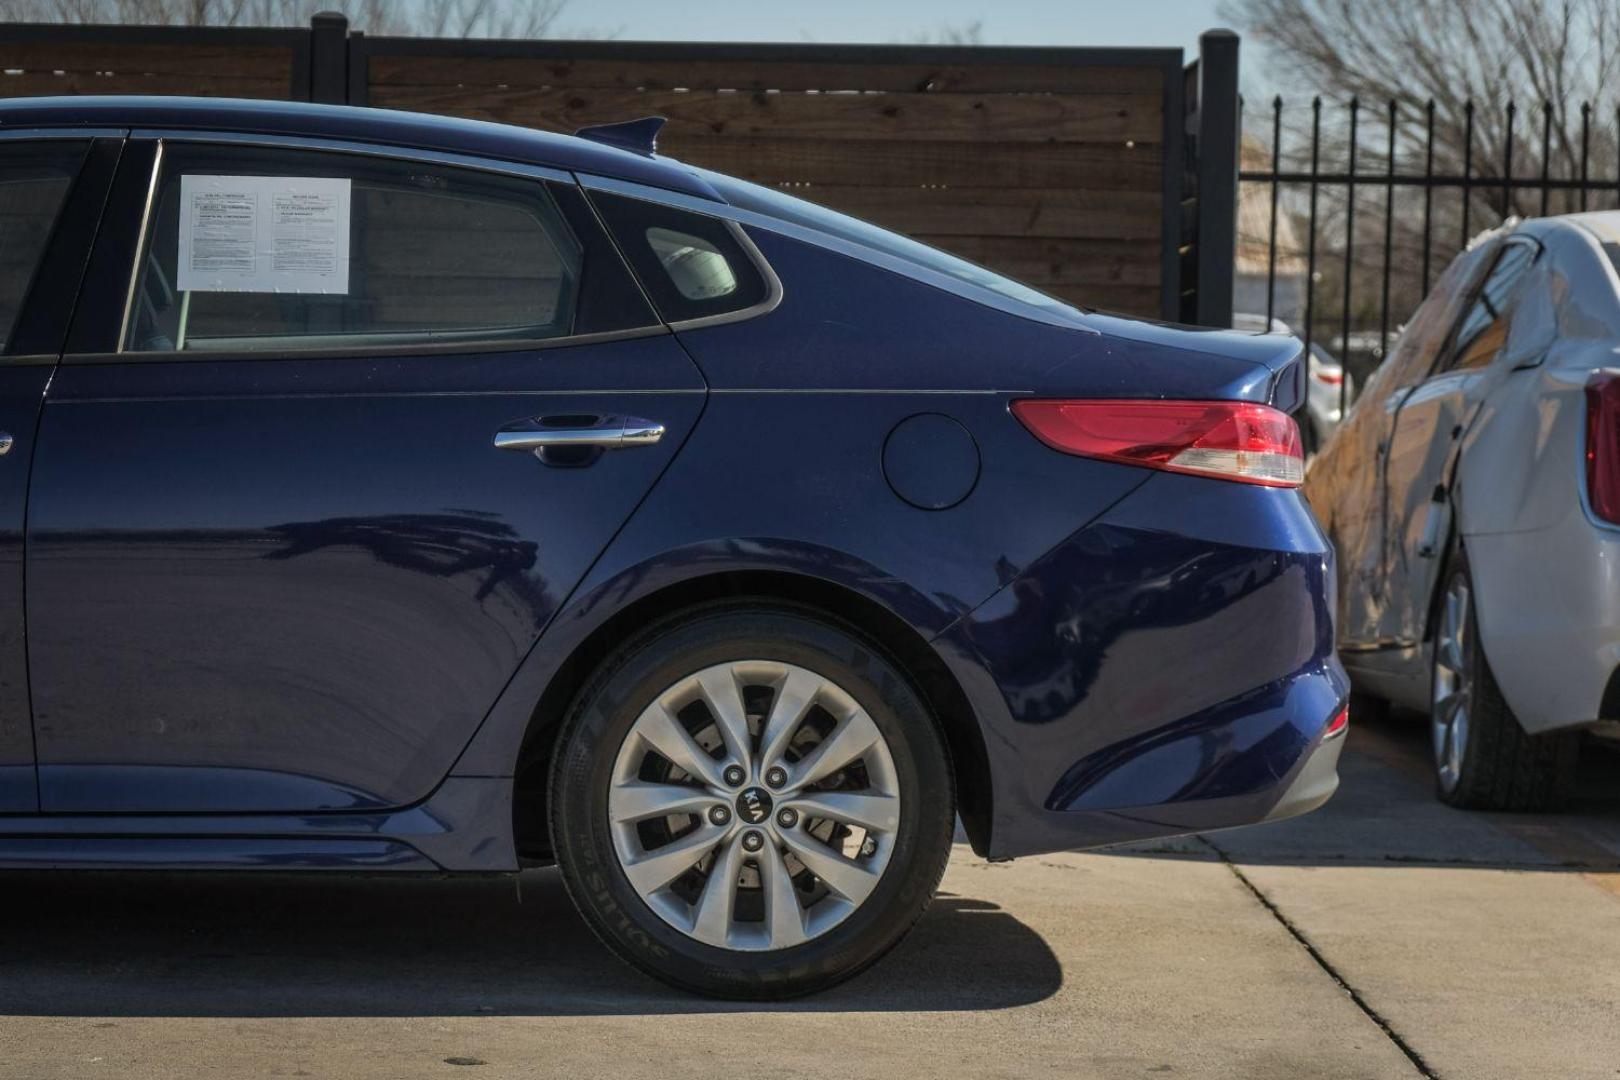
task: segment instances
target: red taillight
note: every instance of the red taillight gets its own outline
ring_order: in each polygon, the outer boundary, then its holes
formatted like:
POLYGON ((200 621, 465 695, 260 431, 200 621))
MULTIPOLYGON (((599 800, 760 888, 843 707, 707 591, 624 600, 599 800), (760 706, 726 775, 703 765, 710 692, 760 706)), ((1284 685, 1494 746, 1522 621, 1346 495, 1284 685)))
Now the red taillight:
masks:
POLYGON ((1586 476, 1588 500, 1594 515, 1608 522, 1620 524, 1620 377, 1612 373, 1603 373, 1593 377, 1586 386, 1587 409, 1586 476))
POLYGON ((1323 739, 1333 738, 1344 732, 1348 726, 1348 703, 1328 722, 1323 734, 1323 739))
POLYGON ((1196 474, 1277 487, 1296 487, 1303 481, 1304 465, 1299 429, 1291 417, 1268 406, 1245 402, 1120 400, 1029 400, 1014 401, 1011 411, 1037 438, 1055 449, 1068 453, 1171 471, 1196 474))

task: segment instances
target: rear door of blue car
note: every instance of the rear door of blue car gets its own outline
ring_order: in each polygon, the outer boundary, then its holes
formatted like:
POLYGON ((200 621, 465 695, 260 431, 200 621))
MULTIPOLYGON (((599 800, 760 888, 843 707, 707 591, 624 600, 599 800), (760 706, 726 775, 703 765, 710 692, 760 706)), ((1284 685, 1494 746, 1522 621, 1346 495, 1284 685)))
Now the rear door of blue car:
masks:
POLYGON ((27 486, 41 404, 66 336, 72 305, 125 137, 123 131, 78 131, 16 131, 0 136, 0 354, 0 813, 31 813, 37 809, 33 739, 29 717, 23 606, 24 596, 23 533, 27 486))
POLYGON ((197 133, 136 132, 127 144, 61 363, 43 408, 27 515, 28 655, 42 807, 46 812, 304 812, 409 804, 431 793, 553 613, 661 474, 703 409, 702 377, 650 308, 569 176, 541 169, 352 145, 197 133))

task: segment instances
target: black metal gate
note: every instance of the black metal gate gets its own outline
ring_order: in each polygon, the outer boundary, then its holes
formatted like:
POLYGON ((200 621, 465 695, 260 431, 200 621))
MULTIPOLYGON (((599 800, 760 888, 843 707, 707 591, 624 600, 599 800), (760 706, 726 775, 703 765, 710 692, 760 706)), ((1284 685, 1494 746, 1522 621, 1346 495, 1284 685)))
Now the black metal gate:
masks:
POLYGON ((1285 321, 1305 339, 1335 353, 1360 381, 1386 356, 1392 337, 1426 294, 1435 279, 1478 231, 1500 225, 1507 217, 1620 208, 1620 109, 1601 118, 1590 104, 1547 103, 1522 112, 1514 102, 1389 101, 1372 108, 1354 99, 1343 105, 1325 105, 1320 96, 1293 113, 1278 96, 1266 115, 1244 114, 1237 264, 1239 311, 1285 321))

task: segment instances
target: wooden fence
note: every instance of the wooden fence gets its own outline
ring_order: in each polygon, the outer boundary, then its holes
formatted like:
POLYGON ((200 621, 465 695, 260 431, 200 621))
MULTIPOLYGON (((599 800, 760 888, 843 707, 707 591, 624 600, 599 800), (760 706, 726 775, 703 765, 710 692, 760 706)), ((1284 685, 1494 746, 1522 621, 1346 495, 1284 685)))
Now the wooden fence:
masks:
POLYGON ((1206 34, 1200 59, 1184 69, 1181 49, 1015 48, 456 40, 370 37, 349 31, 341 16, 319 15, 308 29, 270 30, 0 25, 0 93, 7 95, 114 93, 188 94, 326 101, 475 117, 557 131, 654 114, 669 117, 659 149, 673 157, 774 186, 916 237, 1083 305, 1188 321, 1220 322, 1229 317, 1236 189, 1236 37, 1206 34))

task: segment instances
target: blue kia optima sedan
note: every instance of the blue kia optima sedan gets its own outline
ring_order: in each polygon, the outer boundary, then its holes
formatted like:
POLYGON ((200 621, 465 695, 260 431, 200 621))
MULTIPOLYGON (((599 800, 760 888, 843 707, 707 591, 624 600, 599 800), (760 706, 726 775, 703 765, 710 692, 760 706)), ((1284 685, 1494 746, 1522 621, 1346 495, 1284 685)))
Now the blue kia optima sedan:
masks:
POLYGON ((652 121, 588 129, 576 137, 384 111, 257 102, 74 98, 0 103, 0 867, 506 872, 556 862, 587 923, 624 959, 683 988, 751 999, 822 989, 876 961, 917 921, 941 877, 958 815, 976 853, 995 859, 1252 823, 1311 810, 1332 793, 1349 689, 1334 650, 1332 552, 1298 492, 1303 365, 1294 338, 1184 329, 1076 310, 980 267, 794 198, 655 155, 652 121))

